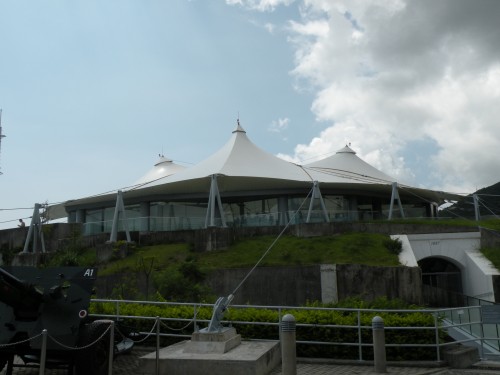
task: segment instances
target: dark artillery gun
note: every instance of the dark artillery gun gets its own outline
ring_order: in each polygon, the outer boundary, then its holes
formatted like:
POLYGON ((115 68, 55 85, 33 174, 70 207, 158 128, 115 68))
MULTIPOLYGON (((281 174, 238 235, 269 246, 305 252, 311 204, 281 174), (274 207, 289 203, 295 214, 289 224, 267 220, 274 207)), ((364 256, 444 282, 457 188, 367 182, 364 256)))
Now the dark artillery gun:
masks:
POLYGON ((7 365, 7 375, 12 373, 14 355, 19 356, 27 366, 38 363, 42 346, 42 330, 47 329, 46 367, 67 366, 70 374, 75 369, 78 375, 101 374, 107 373, 109 353, 110 322, 101 321, 89 322, 87 318, 90 301, 97 273, 97 268, 65 267, 41 269, 30 267, 0 267, 0 371, 7 365), (96 341, 94 345, 88 345, 96 341))

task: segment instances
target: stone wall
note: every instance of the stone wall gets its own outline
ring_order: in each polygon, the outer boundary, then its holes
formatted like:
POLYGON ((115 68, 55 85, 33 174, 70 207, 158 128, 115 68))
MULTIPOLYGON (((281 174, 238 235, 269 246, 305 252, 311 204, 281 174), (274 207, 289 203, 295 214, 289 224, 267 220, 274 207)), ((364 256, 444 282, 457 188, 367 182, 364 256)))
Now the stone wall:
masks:
MULTIPOLYGON (((297 306, 304 305, 308 302, 319 301, 329 303, 351 297, 359 297, 369 301, 381 297, 386 297, 390 299, 400 299, 409 303, 422 304, 422 287, 420 275, 420 269, 408 267, 378 267, 345 264, 341 265, 322 265, 275 267, 259 267, 254 270, 247 279, 243 281, 252 268, 221 269, 211 272, 204 283, 212 290, 212 294, 217 297, 224 296, 234 293, 233 304, 245 304, 269 306, 297 306), (324 273, 325 269, 336 271, 324 273)), ((125 298, 131 298, 128 294, 129 289, 146 295, 146 289, 147 285, 144 274, 139 272, 132 272, 126 275, 99 276, 96 285, 98 298, 108 298, 113 292, 121 294, 125 298)), ((151 280, 149 286, 149 295, 154 294, 151 280)))
MULTIPOLYGON (((274 267, 260 267, 255 269, 236 292, 233 304, 272 305, 287 305, 291 306, 302 305, 309 301, 316 301, 321 300, 321 282, 319 266, 274 267)), ((239 268, 237 269, 223 269, 212 272, 209 276, 206 282, 217 296, 226 296, 232 293, 242 281, 250 271, 250 268, 239 268)))
MULTIPOLYGON (((56 251, 66 242, 71 238, 79 237, 82 231, 82 224, 54 223, 56 224, 42 225, 43 230, 45 245, 47 251, 56 251)), ((22 251, 24 247, 29 228, 25 227, 26 228, 17 228, 2 230, 0 232, 0 248, 8 250, 17 250, 22 251)))
MULTIPOLYGON (((420 269, 415 267, 379 267, 349 264, 338 264, 327 267, 318 265, 306 266, 276 267, 260 267, 256 269, 235 293, 235 298, 233 303, 238 304, 295 306, 303 305, 309 301, 335 302, 350 297, 360 297, 366 300, 372 300, 385 296, 389 299, 401 299, 409 303, 422 304, 422 286, 420 269), (335 272, 330 273, 326 278, 322 276, 322 271, 326 268, 334 268, 335 272), (329 293, 325 295, 324 290, 329 288, 329 293), (336 285, 336 290, 332 290, 332 285, 336 285), (329 298, 334 294, 336 298, 329 298), (327 280, 332 277, 336 280, 327 280)), ((227 296, 234 291, 251 269, 221 269, 210 274, 207 283, 217 296, 227 296)))
POLYGON ((354 296, 360 296, 365 300, 372 300, 385 295, 388 299, 402 299, 409 303, 418 304, 422 304, 422 287, 421 270, 417 267, 380 267, 352 264, 336 264, 338 300, 354 296))
POLYGON ((480 228, 481 238, 481 247, 490 248, 499 248, 500 246, 500 235, 498 232, 483 228, 480 228))

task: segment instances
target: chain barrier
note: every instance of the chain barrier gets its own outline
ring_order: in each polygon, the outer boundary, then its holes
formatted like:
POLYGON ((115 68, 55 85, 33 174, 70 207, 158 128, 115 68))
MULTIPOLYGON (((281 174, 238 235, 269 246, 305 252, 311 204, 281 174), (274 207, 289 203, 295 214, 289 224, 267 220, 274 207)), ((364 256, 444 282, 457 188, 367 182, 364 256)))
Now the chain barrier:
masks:
MULTIPOLYGON (((133 341, 135 344, 139 344, 146 341, 148 338, 152 336, 157 324, 157 322, 155 322, 149 333, 148 332, 145 338, 139 340, 135 340, 126 335, 124 335, 115 325, 115 329, 122 337, 126 337, 133 341)), ((156 335, 156 334, 157 333, 153 334, 156 335)))
POLYGON ((192 324, 194 323, 194 319, 192 320, 191 320, 184 326, 180 328, 177 328, 171 327, 164 323, 160 321, 161 325, 170 330, 177 331, 182 331, 187 328, 192 324))
POLYGON ((52 336, 48 333, 48 337, 55 343, 61 347, 65 349, 72 350, 83 350, 87 349, 91 347, 104 338, 107 333, 111 330, 111 324, 109 324, 108 328, 103 332, 99 338, 98 338, 93 342, 89 344, 85 345, 81 347, 76 346, 74 347, 68 346, 58 341, 52 336))
MULTIPOLYGON (((103 333, 103 334, 93 342, 84 346, 80 347, 76 346, 74 347, 66 345, 60 342, 48 333, 47 336, 56 344, 65 349, 72 350, 82 350, 87 349, 91 347, 104 338, 104 336, 112 329, 110 324, 107 329, 103 333)), ((36 339, 42 336, 43 332, 42 332, 32 337, 17 342, 4 344, 0 344, 0 348, 8 347, 17 345, 25 343, 36 339)))
POLYGON ((160 320, 161 325, 170 330, 174 331, 178 331, 178 332, 182 331, 186 329, 192 324, 197 321, 197 315, 201 306, 196 307, 195 305, 194 310, 194 315, 192 319, 188 321, 188 323, 184 326, 180 328, 176 328, 169 326, 165 323, 160 320))
POLYGON ((24 340, 19 341, 19 342, 3 344, 0 344, 0 348, 1 348, 18 345, 18 344, 22 344, 38 338, 41 336, 42 336, 43 332, 40 332, 40 333, 30 338, 28 338, 24 340))

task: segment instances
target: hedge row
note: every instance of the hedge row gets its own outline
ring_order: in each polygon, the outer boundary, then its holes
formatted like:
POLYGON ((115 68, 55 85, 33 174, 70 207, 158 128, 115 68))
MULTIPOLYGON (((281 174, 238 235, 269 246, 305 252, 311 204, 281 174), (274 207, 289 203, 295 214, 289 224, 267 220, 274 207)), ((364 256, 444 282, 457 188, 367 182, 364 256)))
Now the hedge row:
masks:
MULTIPOLYGON (((303 357, 347 359, 359 359, 359 347, 358 313, 354 311, 309 309, 283 310, 282 314, 290 313, 295 317, 297 325, 296 337, 298 341, 311 341, 343 344, 297 344, 297 355, 303 357), (355 326, 350 328, 338 326, 355 326)), ((380 316, 384 319, 386 344, 435 344, 436 340, 435 323, 432 315, 419 312, 370 312, 360 312, 361 341, 364 345, 372 343, 371 323, 374 316, 380 316), (428 327, 428 329, 404 329, 404 327, 428 327), (389 327, 403 327, 395 331, 389 327)), ((250 308, 231 308, 226 312, 225 319, 235 327, 243 339, 260 339, 279 340, 279 314, 277 310, 250 308), (267 325, 250 324, 251 322, 274 323, 267 325)), ((194 319, 194 306, 131 304, 120 304, 120 315, 185 319, 185 321, 166 321, 162 326, 162 333, 181 333, 189 336, 195 328, 188 321, 194 319)), ((387 347, 387 360, 436 360, 436 349, 433 347, 387 347)), ((134 319, 125 319, 119 323, 129 331, 149 332, 154 324, 154 320, 134 319)), ((92 302, 91 313, 112 315, 116 313, 114 303, 100 303, 92 302)), ((210 320, 212 313, 212 306, 197 308, 196 320, 210 320)), ((372 346, 362 346, 362 360, 369 360, 373 358, 372 346)), ((179 338, 163 339, 162 345, 167 345, 180 340, 179 338)), ((440 330, 439 334, 442 341, 445 337, 444 332, 440 330)), ((200 328, 206 327, 206 323, 199 323, 200 328)))

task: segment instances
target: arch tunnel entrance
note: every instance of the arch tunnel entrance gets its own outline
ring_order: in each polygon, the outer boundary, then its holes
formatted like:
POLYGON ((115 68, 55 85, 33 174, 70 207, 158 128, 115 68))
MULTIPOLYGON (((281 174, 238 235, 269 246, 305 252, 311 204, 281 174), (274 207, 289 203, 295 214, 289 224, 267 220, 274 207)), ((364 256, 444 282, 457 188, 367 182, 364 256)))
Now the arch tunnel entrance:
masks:
POLYGON ((425 303, 436 307, 450 307, 462 305, 463 294, 462 275, 460 268, 452 262, 443 258, 435 257, 429 257, 419 260, 418 264, 421 269, 422 273, 423 295, 425 303))

